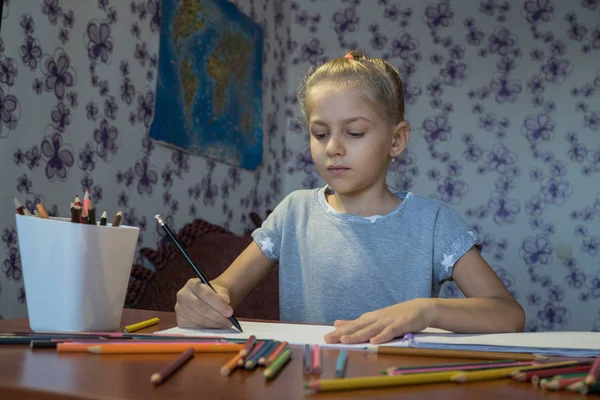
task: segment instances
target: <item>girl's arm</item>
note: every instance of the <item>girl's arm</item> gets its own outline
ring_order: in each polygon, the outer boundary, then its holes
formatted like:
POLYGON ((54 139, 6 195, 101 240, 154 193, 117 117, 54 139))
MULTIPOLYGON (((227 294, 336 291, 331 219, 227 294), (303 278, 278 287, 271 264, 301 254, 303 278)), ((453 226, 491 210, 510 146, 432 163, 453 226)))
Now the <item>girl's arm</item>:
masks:
POLYGON ((516 332, 523 331, 525 323, 525 314, 523 309, 506 288, 492 269, 475 248, 472 248, 455 263, 452 277, 467 298, 463 299, 431 299, 430 311, 431 315, 431 326, 459 333, 483 333, 516 332))
POLYGON ((276 263, 267 258, 262 251, 254 241, 234 260, 234 261, 223 273, 211 282, 228 289, 230 298, 230 305, 234 308, 263 280, 264 280, 273 269, 276 263))
POLYGON ((257 286, 268 274, 276 264, 268 259, 253 241, 220 276, 211 281, 214 291, 206 285, 202 284, 198 278, 190 279, 186 284, 177 294, 177 301, 175 308, 178 326, 188 328, 202 327, 207 328, 229 328, 232 324, 228 319, 232 314, 234 309, 253 288, 257 286))

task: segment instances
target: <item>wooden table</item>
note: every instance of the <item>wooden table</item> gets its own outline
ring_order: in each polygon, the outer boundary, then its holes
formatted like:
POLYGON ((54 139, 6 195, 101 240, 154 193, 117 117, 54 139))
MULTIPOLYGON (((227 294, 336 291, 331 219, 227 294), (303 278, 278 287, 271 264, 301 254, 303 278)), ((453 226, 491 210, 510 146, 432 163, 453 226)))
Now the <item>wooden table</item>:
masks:
MULTIPOLYGON (((169 380, 161 386, 153 387, 148 379, 175 355, 98 355, 58 353, 50 349, 31 349, 25 345, 0 345, 0 399, 179 399, 248 399, 357 398, 380 399, 444 399, 522 400, 581 398, 580 394, 543 392, 524 383, 516 383, 509 380, 463 384, 446 384, 310 394, 303 389, 305 378, 302 371, 302 350, 300 346, 293 346, 293 359, 273 382, 266 382, 260 371, 237 371, 228 377, 220 376, 220 367, 233 355, 229 354, 198 354, 169 380)), ((349 351, 347 377, 377 375, 382 369, 399 365, 410 365, 459 362, 466 360, 382 355, 364 351, 349 351)), ((157 316, 161 321, 159 325, 138 332, 152 332, 174 327, 176 322, 174 313, 125 309, 123 313, 122 326, 157 316)), ((337 349, 323 349, 323 378, 333 378, 338 353, 337 349)), ((27 319, 0 320, 0 332, 30 331, 27 319)))

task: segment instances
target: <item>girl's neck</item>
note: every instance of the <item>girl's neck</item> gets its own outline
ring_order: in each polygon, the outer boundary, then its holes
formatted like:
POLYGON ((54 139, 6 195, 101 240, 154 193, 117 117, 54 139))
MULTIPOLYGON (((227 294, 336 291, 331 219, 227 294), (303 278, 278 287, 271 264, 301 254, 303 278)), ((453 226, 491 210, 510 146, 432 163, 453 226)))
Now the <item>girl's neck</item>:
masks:
POLYGON ((360 216, 367 217, 378 215, 386 215, 395 209, 403 200, 392 193, 386 185, 382 187, 356 193, 346 194, 333 193, 327 194, 325 196, 329 205, 338 212, 360 216))

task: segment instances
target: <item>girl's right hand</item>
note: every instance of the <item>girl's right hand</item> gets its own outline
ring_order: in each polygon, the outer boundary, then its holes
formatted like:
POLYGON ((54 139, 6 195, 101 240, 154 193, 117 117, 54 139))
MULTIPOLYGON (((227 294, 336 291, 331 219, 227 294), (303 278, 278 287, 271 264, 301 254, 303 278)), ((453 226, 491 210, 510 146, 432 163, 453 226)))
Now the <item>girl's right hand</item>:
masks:
POLYGON ((204 284, 197 278, 191 278, 177 294, 177 302, 175 306, 175 311, 177 319, 177 325, 182 328, 230 328, 232 325, 228 318, 233 314, 233 310, 229 304, 230 300, 228 289, 212 282, 211 284, 215 290, 213 291, 208 285, 204 284))

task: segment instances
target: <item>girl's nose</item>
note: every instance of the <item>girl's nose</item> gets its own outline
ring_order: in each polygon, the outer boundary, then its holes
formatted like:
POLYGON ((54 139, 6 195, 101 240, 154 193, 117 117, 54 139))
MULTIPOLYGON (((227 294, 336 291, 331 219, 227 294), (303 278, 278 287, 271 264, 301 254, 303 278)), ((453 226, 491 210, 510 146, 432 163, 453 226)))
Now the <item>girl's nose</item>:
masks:
POLYGON ((343 139, 337 134, 331 134, 326 146, 326 152, 328 156, 337 156, 344 155, 345 151, 343 143, 343 139))

